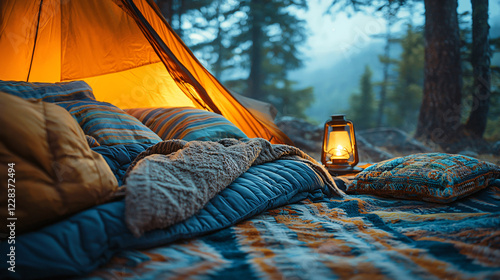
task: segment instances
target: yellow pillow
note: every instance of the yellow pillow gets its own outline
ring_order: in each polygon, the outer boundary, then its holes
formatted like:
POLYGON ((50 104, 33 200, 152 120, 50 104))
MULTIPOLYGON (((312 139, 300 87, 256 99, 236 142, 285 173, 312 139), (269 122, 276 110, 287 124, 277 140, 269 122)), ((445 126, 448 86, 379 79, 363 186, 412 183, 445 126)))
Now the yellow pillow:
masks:
MULTIPOLYGON (((2 200, 0 204, 0 221, 15 222, 15 230, 16 234, 36 229, 87 208, 108 201, 116 190, 118 185, 115 177, 102 156, 90 149, 87 143, 84 133, 72 116, 63 107, 40 101, 29 101, 0 91, 0 125, 2 129, 0 136, 0 183, 0 188, 2 200), (7 218, 18 218, 15 220, 7 220, 7 218)), ((6 233, 10 229, 2 226, 0 233, 6 233)))

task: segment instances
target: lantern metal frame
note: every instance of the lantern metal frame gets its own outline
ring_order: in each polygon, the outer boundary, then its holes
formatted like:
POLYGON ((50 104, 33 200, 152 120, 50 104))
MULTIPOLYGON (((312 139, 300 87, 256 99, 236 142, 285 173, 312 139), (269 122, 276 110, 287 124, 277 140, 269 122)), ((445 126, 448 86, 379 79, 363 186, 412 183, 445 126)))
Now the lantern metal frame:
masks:
POLYGON ((331 120, 325 122, 321 158, 322 163, 330 173, 337 175, 352 173, 357 173, 363 169, 355 167, 359 163, 359 159, 354 126, 352 121, 346 119, 344 114, 331 115, 331 120), (342 135, 340 142, 332 143, 330 137, 334 137, 332 133, 337 133, 337 135, 342 135), (331 150, 336 150, 336 155, 332 154, 331 150), (331 148, 331 146, 335 146, 338 145, 337 148, 331 148), (331 155, 328 160, 327 155, 331 155), (346 144, 348 139, 349 146, 346 144), (337 155, 338 159, 334 159, 337 155), (326 149, 330 147, 329 151, 326 149), (345 153, 349 156, 347 158, 345 153))

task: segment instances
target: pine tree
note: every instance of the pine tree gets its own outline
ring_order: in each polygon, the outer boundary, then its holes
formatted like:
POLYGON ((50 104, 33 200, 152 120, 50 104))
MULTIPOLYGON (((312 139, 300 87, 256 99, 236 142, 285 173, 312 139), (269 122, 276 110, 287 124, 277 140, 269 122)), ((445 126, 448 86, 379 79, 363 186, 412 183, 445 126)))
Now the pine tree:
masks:
POLYGON ((238 2, 237 12, 235 14, 239 20, 232 26, 240 32, 233 37, 231 47, 238 62, 235 66, 248 71, 248 77, 227 81, 227 85, 243 93, 249 97, 270 102, 278 108, 288 108, 286 111, 288 115, 303 116, 305 108, 309 106, 313 99, 312 89, 302 89, 298 90, 291 86, 295 84, 287 78, 289 71, 302 67, 302 60, 299 48, 306 40, 306 34, 305 21, 298 18, 291 9, 307 9, 307 2, 303 0, 294 1, 290 0, 243 0, 238 2))
POLYGON ((387 28, 385 36, 385 41, 384 54, 378 57, 380 62, 383 66, 383 79, 380 83, 380 97, 378 105, 377 113, 375 122, 377 127, 381 127, 384 122, 386 108, 387 98, 387 94, 390 84, 389 80, 390 76, 390 69, 392 64, 391 53, 391 45, 393 40, 391 32, 391 27, 394 21, 394 17, 392 14, 388 14, 386 18, 387 18, 387 28))
POLYGON ((194 28, 190 29, 189 35, 194 36, 201 36, 198 34, 209 34, 210 36, 189 45, 191 49, 195 54, 205 65, 218 80, 223 80, 225 70, 231 69, 234 64, 232 60, 233 55, 231 45, 232 36, 231 31, 230 24, 227 24, 227 19, 231 17, 235 11, 235 6, 224 0, 213 0, 210 5, 202 7, 198 11, 199 15, 192 24, 194 28))
POLYGON ((410 24, 408 24, 405 36, 399 40, 402 50, 401 56, 397 64, 396 70, 398 74, 396 85, 389 95, 390 106, 388 114, 388 124, 399 128, 409 132, 413 131, 416 127, 416 121, 418 117, 420 105, 422 99, 424 67, 424 42, 422 32, 417 30, 410 24))
POLYGON ((204 28, 199 29, 192 23, 195 23, 197 18, 200 18, 200 10, 214 4, 212 3, 215 1, 209 0, 192 0, 188 1, 180 0, 157 0, 157 3, 162 13, 169 23, 172 28, 185 42, 189 44, 189 34, 196 33, 204 28), (184 33, 188 31, 188 35, 184 33))
POLYGON ((369 66, 365 65, 365 70, 363 74, 360 79, 360 93, 352 94, 350 97, 350 102, 349 117, 355 124, 357 129, 364 129, 373 128, 375 124, 374 120, 375 114, 375 105, 372 80, 372 72, 369 66))
POLYGON ((289 71, 302 67, 302 60, 300 48, 306 41, 305 21, 297 17, 293 11, 299 9, 307 9, 307 0, 245 0, 239 1, 217 0, 213 1, 207 0, 186 1, 176 0, 171 0, 162 5, 166 7, 172 7, 173 11, 171 24, 178 33, 182 34, 182 38, 201 60, 210 71, 230 89, 256 99, 269 102, 281 110, 283 114, 304 117, 304 111, 313 102, 313 88, 296 89, 294 81, 289 80, 288 75, 289 71), (191 37, 200 37, 200 33, 207 37, 195 42, 191 37))
MULTIPOLYGON (((461 123, 462 97, 462 76, 459 31, 457 9, 458 4, 457 0, 424 0, 425 14, 425 63, 423 96, 417 124, 416 136, 425 141, 431 141, 448 150, 463 137, 463 131, 461 123)), ((394 2, 401 6, 418 0, 391 0, 379 1, 357 0, 331 0, 330 9, 340 3, 355 9, 373 5, 377 5, 380 9, 394 2)))
POLYGON ((338 9, 349 10, 350 7, 354 12, 358 12, 368 7, 377 6, 376 12, 382 15, 386 20, 386 32, 382 35, 376 35, 373 37, 383 38, 385 41, 384 54, 378 56, 380 62, 383 66, 383 81, 376 83, 376 86, 380 87, 379 100, 377 107, 377 112, 375 118, 375 127, 381 127, 387 123, 387 114, 388 94, 392 85, 391 83, 392 75, 391 67, 396 63, 395 59, 391 58, 391 45, 395 43, 394 35, 390 32, 392 27, 400 18, 398 18, 398 13, 406 6, 411 14, 412 13, 413 3, 409 0, 383 0, 379 1, 363 0, 330 0, 330 5, 327 11, 329 14, 338 9))
POLYGON ((314 100, 313 89, 312 87, 303 88, 298 90, 293 87, 297 82, 286 80, 285 85, 281 88, 273 88, 274 92, 273 96, 271 97, 272 103, 276 108, 282 115, 298 117, 304 119, 308 119, 308 117, 305 113, 305 111, 311 104, 314 100))

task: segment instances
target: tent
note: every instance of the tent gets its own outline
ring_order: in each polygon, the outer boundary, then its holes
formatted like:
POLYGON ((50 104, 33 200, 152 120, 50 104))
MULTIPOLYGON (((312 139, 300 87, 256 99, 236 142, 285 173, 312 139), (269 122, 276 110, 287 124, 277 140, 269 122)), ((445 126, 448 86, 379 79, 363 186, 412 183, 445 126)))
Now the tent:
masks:
POLYGON ((248 103, 237 99, 212 75, 206 70, 172 29, 162 15, 153 0, 1 0, 0 8, 0 80, 12 80, 34 82, 55 82, 77 80, 85 80, 93 89, 97 100, 109 102, 121 108, 176 106, 188 106, 203 109, 221 114, 242 130, 250 137, 259 137, 267 139, 274 143, 291 143, 288 137, 278 129, 269 115, 241 104, 248 103))

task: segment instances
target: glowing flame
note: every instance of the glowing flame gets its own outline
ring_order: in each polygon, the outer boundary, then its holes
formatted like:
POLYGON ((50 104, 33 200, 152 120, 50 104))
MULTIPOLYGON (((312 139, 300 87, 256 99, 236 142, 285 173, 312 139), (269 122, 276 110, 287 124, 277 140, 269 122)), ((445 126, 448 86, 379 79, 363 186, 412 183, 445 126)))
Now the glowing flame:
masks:
POLYGON ((349 159, 350 155, 348 149, 341 145, 337 145, 337 147, 330 150, 331 158, 330 158, 331 160, 340 159, 349 159))
POLYGON ((335 156, 342 156, 344 152, 345 148, 341 145, 338 145, 336 149, 335 150, 335 156))

